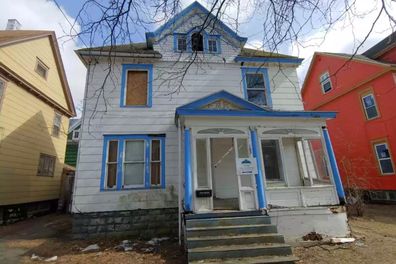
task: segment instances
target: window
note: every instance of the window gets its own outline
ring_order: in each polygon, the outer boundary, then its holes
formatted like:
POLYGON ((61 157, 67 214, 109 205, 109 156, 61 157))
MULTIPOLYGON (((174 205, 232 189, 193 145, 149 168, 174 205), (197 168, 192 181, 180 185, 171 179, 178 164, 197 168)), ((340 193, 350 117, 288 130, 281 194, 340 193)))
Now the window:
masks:
POLYGON ((81 130, 74 130, 73 132, 72 139, 74 140, 78 140, 79 139, 80 131, 81 130))
POLYGON ((122 135, 118 136, 105 136, 105 161, 104 170, 102 174, 103 182, 102 189, 122 189, 141 188, 164 187, 165 164, 164 163, 164 136, 132 135, 122 135))
POLYGON ((323 93, 326 93, 332 90, 332 85, 329 73, 327 72, 326 72, 320 76, 320 82, 322 89, 323 93))
POLYGON ((266 139, 261 141, 262 153, 264 165, 266 179, 270 181, 282 181, 283 179, 282 162, 280 151, 280 145, 279 140, 266 139))
POLYGON ((180 51, 186 51, 187 49, 187 40, 186 36, 179 36, 177 39, 177 50, 180 51))
POLYGON ((213 53, 217 53, 218 51, 217 44, 217 40, 213 39, 209 39, 208 42, 208 48, 209 52, 213 53))
POLYGON ((386 143, 377 143, 379 144, 374 144, 375 152, 380 168, 382 174, 394 174, 394 169, 392 160, 390 152, 388 148, 388 144, 386 143))
POLYGON ((58 113, 55 113, 54 121, 53 122, 52 135, 58 137, 60 133, 61 127, 61 120, 62 116, 58 113))
POLYGON ((55 166, 56 157, 51 155, 43 154, 41 153, 40 155, 38 168, 37 173, 38 176, 50 176, 50 177, 54 176, 54 172, 55 166))
POLYGON ((35 70, 39 75, 45 79, 47 79, 48 72, 49 68, 39 59, 37 58, 36 66, 35 70))
POLYGON ((208 167, 207 145, 207 140, 204 138, 197 138, 196 141, 196 156, 197 182, 198 188, 210 188, 209 176, 208 167))
POLYGON ((191 37, 192 49, 194 51, 203 51, 203 35, 197 32, 195 33, 193 33, 191 37))
POLYGON ((373 119, 379 116, 378 111, 375 100, 373 94, 367 94, 361 98, 362 100, 363 107, 366 115, 367 120, 373 119))
POLYGON ((152 65, 148 64, 124 64, 123 67, 123 71, 121 93, 121 98, 120 107, 151 107, 152 78, 152 65))
POLYGON ((260 72, 250 72, 245 74, 246 90, 247 100, 257 105, 262 106, 267 106, 268 102, 266 86, 264 78, 264 74, 260 72))

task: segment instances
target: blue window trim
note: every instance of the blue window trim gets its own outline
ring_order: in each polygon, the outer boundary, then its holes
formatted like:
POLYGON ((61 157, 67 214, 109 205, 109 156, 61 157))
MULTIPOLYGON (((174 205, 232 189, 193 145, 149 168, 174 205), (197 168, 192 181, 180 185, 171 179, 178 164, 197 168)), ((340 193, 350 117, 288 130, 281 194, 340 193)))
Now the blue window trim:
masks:
POLYGON ((267 68, 262 68, 264 67, 259 68, 253 67, 243 67, 241 68, 242 78, 244 96, 245 100, 248 100, 247 92, 246 73, 262 73, 264 78, 265 84, 267 107, 272 107, 272 98, 270 84, 267 68))
POLYGON ((152 107, 152 94, 153 72, 153 65, 151 64, 123 64, 122 67, 121 88, 120 103, 120 107, 129 108, 148 108, 152 107), (130 106, 125 104, 126 89, 127 73, 130 70, 136 70, 147 71, 148 73, 148 84, 147 99, 147 103, 146 105, 138 106, 130 106))
POLYGON ((238 56, 233 60, 236 62, 250 62, 269 63, 275 63, 294 64, 301 64, 301 62, 305 59, 297 58, 279 58, 259 57, 248 57, 238 56))
MULTIPOLYGON (((192 47, 191 38, 194 33, 201 31, 201 27, 194 27, 186 33, 182 33, 174 32, 173 35, 173 48, 174 52, 183 53, 187 53, 185 52, 191 53, 192 51, 192 47), (183 51, 178 50, 178 38, 181 36, 186 37, 187 43, 187 50, 183 51)), ((209 34, 204 29, 201 33, 203 37, 203 49, 202 53, 207 54, 221 54, 221 35, 217 34, 209 34), (217 52, 209 52, 209 43, 208 45, 209 39, 213 39, 216 40, 217 48, 217 52)))
MULTIPOLYGON (((192 10, 196 9, 200 10, 203 14, 209 14, 209 19, 213 19, 216 17, 212 13, 196 1, 189 6, 180 12, 167 22, 156 30, 157 31, 151 32, 146 32, 146 40, 149 41, 149 40, 158 36, 162 33, 170 28, 175 27, 177 21, 182 18, 189 14, 192 10)), ((242 37, 240 36, 234 31, 221 21, 217 21, 216 24, 217 25, 228 34, 233 38, 240 42, 241 42, 242 45, 246 43, 247 39, 246 37, 242 37)))
POLYGON ((151 189, 165 189, 165 135, 152 135, 134 134, 132 135, 104 135, 103 145, 102 162, 102 167, 100 183, 100 191, 119 191, 128 190, 151 189), (125 140, 131 140, 135 139, 144 140, 145 144, 145 172, 144 179, 145 177, 144 187, 130 188, 122 188, 123 162, 125 140), (117 169, 117 177, 116 188, 106 188, 106 166, 108 151, 108 147, 109 141, 118 141, 117 169), (161 184, 158 186, 150 186, 150 163, 151 159, 150 155, 151 151, 151 140, 160 140, 161 152, 161 184))

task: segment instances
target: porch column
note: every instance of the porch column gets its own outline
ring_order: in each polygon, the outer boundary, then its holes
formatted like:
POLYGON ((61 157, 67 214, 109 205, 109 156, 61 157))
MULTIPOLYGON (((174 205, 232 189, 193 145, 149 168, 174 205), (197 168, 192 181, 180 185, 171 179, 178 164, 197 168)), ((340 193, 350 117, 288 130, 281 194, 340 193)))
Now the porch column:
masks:
POLYGON ((258 172, 255 176, 257 188, 257 193, 258 199, 259 209, 263 209, 267 208, 267 205, 265 193, 265 188, 263 180, 263 170, 261 160, 261 154, 259 150, 258 143, 257 133, 255 129, 253 129, 252 131, 251 129, 252 151, 253 156, 256 160, 257 164, 257 172, 258 172))
POLYGON ((191 133, 190 128, 185 128, 184 131, 184 156, 185 154, 184 163, 184 168, 185 184, 184 189, 185 187, 184 203, 185 211, 190 212, 192 211, 192 179, 191 158, 191 133))
POLYGON ((342 183, 338 168, 336 161, 335 156, 330 138, 328 131, 326 127, 322 127, 323 135, 323 136, 325 140, 326 147, 328 154, 331 167, 333 175, 334 181, 339 199, 341 204, 345 203, 345 194, 342 183))

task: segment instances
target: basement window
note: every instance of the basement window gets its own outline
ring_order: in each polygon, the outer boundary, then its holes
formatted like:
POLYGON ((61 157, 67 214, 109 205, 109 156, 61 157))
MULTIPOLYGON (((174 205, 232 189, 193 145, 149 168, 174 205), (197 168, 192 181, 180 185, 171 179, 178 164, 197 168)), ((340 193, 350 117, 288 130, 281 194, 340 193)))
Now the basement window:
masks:
POLYGON ((41 60, 37 58, 35 70, 37 74, 41 76, 42 78, 47 79, 49 67, 44 64, 41 60))

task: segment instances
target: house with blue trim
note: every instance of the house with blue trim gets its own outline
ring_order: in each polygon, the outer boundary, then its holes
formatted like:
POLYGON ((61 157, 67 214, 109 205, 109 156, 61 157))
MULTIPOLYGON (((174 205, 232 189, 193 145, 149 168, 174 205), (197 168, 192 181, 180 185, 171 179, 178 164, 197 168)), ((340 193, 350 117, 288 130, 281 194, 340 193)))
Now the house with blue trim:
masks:
POLYGON ((284 244, 285 240, 295 240, 312 231, 330 236, 344 236, 348 234, 347 220, 343 205, 345 197, 325 120, 336 118, 336 112, 303 111, 296 70, 303 59, 282 54, 245 48, 247 38, 242 37, 221 21, 213 22, 214 15, 196 1, 156 30, 146 33, 146 42, 106 47, 83 49, 76 51, 88 69, 86 90, 80 132, 80 141, 73 202, 73 228, 75 235, 131 234, 142 237, 167 236, 173 234, 185 242, 190 262, 212 259, 221 259, 246 257, 261 258, 265 255, 281 258, 279 263, 292 263, 290 247, 284 244))

